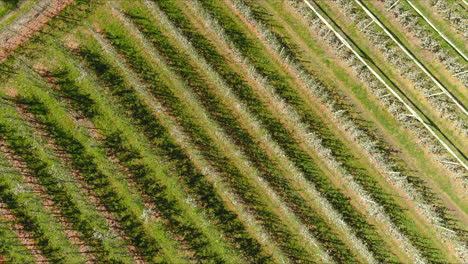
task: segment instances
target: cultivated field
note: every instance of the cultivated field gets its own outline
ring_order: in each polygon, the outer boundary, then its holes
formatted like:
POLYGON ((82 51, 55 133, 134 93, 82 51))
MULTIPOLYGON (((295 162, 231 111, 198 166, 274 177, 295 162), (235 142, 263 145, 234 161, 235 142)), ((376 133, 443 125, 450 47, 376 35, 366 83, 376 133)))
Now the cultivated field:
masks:
POLYGON ((468 2, 461 0, 73 0, 22 0, 0 5, 0 263, 454 263, 468 263, 468 109, 468 2))

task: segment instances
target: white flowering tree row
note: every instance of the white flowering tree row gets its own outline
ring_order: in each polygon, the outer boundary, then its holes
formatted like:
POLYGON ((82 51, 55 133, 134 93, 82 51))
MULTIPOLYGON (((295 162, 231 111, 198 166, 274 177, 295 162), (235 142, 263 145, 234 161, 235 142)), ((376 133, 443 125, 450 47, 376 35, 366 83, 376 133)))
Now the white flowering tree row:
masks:
POLYGON ((439 116, 452 122, 457 131, 463 135, 468 134, 468 127, 466 123, 466 116, 454 107, 453 102, 458 103, 463 109, 463 105, 455 98, 451 101, 450 94, 440 90, 442 86, 435 85, 440 82, 429 77, 432 76, 429 72, 425 72, 417 64, 413 58, 412 60, 413 55, 408 56, 409 53, 402 53, 401 48, 406 48, 402 45, 394 41, 381 27, 377 26, 375 20, 371 18, 360 8, 353 1, 335 0, 343 9, 350 19, 354 21, 357 25, 358 30, 364 33, 382 53, 385 59, 390 63, 396 66, 396 70, 411 80, 415 88, 422 93, 422 94, 439 116))
MULTIPOLYGON (((300 171, 287 157, 284 151, 273 140, 269 134, 259 121, 247 110, 241 101, 237 98, 232 90, 201 56, 195 50, 191 43, 176 30, 169 30, 181 43, 181 44, 194 59, 201 64, 201 68, 211 76, 212 80, 220 89, 219 96, 224 98, 228 105, 236 106, 233 110, 239 114, 247 122, 246 126, 250 128, 249 132, 261 142, 263 147, 277 160, 278 160, 288 168, 288 173, 294 175, 284 175, 290 179, 292 185, 299 189, 306 188, 308 193, 311 197, 310 201, 317 204, 317 206, 329 220, 343 230, 343 234, 352 242, 355 248, 371 263, 375 262, 371 252, 369 252, 362 240, 357 238, 351 227, 345 222, 339 212, 318 192, 316 187, 311 183, 307 181, 305 177, 300 171)), ((249 61, 235 46, 230 40, 216 19, 212 18, 208 12, 196 1, 190 1, 191 5, 196 11, 196 13, 202 16, 207 29, 213 33, 224 45, 228 49, 234 54, 235 61, 241 65, 249 72, 249 76, 259 85, 264 87, 269 85, 260 74, 256 73, 255 68, 249 61)), ((272 93, 271 87, 263 89, 269 89, 267 93, 272 93)), ((273 102, 281 99, 275 98, 273 102)))
MULTIPOLYGON (((359 53, 354 50, 347 40, 334 30, 330 23, 309 3, 308 7, 313 9, 315 14, 322 19, 318 19, 304 12, 307 21, 324 37, 329 30, 335 31, 335 35, 331 34, 327 35, 327 42, 337 49, 339 53, 342 57, 347 59, 348 63, 359 72, 361 77, 383 101, 389 107, 389 111, 395 115, 397 120, 401 121, 405 127, 413 128, 416 135, 420 137, 431 137, 431 134, 437 138, 441 144, 445 144, 434 132, 428 135, 427 130, 433 130, 422 119, 418 118, 419 114, 408 104, 402 98, 393 88, 388 85, 385 81, 362 57, 359 53), (348 52, 344 52, 343 49, 338 49, 344 45, 349 48, 348 52), (408 111, 411 116, 417 118, 408 118, 408 111), (394 96, 385 96, 389 92, 394 96), (365 69, 358 64, 365 64, 365 69), (382 84, 387 92, 382 91, 382 84), (422 126, 414 122, 416 119, 422 126), (355 55, 350 57, 350 53, 355 55), (367 75, 365 70, 367 68, 367 75)), ((431 204, 423 202, 424 206, 420 206, 420 212, 427 217, 439 232, 442 237, 453 239, 455 244, 460 244, 459 250, 461 258, 466 258, 466 250, 463 243, 457 242, 458 238, 450 231, 437 227, 444 224, 444 222, 433 209, 431 204)), ((389 174, 394 174, 398 176, 394 179, 397 186, 403 189, 409 199, 422 199, 421 194, 408 184, 403 184, 398 177, 402 176, 398 171, 389 174)), ((464 168, 461 168, 463 174, 465 173, 464 168)), ((436 144, 433 140, 426 140, 436 144)), ((448 150, 452 150, 446 146, 448 150)))
POLYGON ((401 50, 410 58, 439 89, 451 99, 453 103, 455 103, 460 110, 466 115, 468 114, 468 110, 464 106, 464 105, 458 102, 458 101, 444 86, 420 61, 416 58, 404 44, 396 38, 393 34, 366 5, 361 2, 361 0, 354 0, 362 9, 366 14, 368 16, 372 19, 372 22, 378 25, 392 41, 396 43, 401 50))
POLYGON ((459 33, 463 35, 466 40, 468 40, 468 12, 466 12, 468 5, 467 0, 461 0, 464 6, 458 1, 454 0, 430 0, 429 2, 440 15, 445 19, 450 22, 450 23, 459 33))
MULTIPOLYGON (((411 80, 417 88, 421 89, 426 96, 436 107, 443 117, 447 118, 453 121, 456 127, 460 128, 462 134, 466 134, 468 131, 465 117, 460 116, 455 113, 452 105, 447 102, 447 97, 443 100, 444 97, 431 96, 437 88, 433 86, 428 78, 412 64, 410 58, 401 53, 391 38, 381 32, 382 28, 375 28, 375 23, 373 19, 368 18, 366 14, 351 1, 336 0, 341 6, 350 19, 356 22, 361 31, 379 48, 386 59, 390 63, 396 66, 397 70, 401 72, 411 80)), ((434 131, 431 127, 428 131, 436 137, 440 143, 459 163, 462 166, 466 169, 468 168, 464 162, 444 142, 434 131)), ((429 150, 434 154, 440 154, 442 149, 439 144, 429 144, 429 150)), ((451 164, 442 162, 445 167, 452 168, 451 164)), ((421 142, 427 142, 428 138, 421 138, 421 142)), ((463 176, 466 172, 462 171, 460 176, 463 176)), ((428 126, 424 122, 423 126, 428 126)), ((389 100, 386 96, 385 100, 389 100)), ((383 96, 384 94, 378 95, 383 96)))
POLYGON ((408 0, 404 1, 394 0, 396 1, 385 1, 385 6, 407 30, 413 34, 417 38, 418 38, 423 48, 433 53, 434 55, 445 67, 453 76, 458 78, 465 86, 468 86, 468 66, 467 68, 468 57, 461 48, 460 48, 454 43, 432 22, 430 17, 428 17, 412 2, 408 0), (444 43, 448 44, 452 48, 448 48, 444 43))
MULTIPOLYGON (((425 16, 421 11, 414 3, 409 0, 405 0, 423 19, 433 30, 437 32, 439 36, 443 38, 457 53, 467 61, 468 61, 468 56, 454 43, 435 25, 434 24, 429 17, 425 16)), ((387 1, 386 4, 387 6, 389 3, 389 1, 387 5, 387 1)), ((394 3, 394 5, 396 4, 398 3, 394 3)))
MULTIPOLYGON (((331 153, 331 151, 323 146, 317 145, 319 141, 313 133, 309 133, 309 139, 319 152, 319 154, 328 164, 332 168, 337 168, 342 173, 344 181, 348 183, 351 188, 358 194, 360 195, 365 206, 378 213, 376 216, 383 224, 391 229, 396 227, 392 225, 390 218, 389 220, 385 214, 383 208, 373 201, 369 194, 358 184, 352 180, 352 176, 337 162, 331 153)), ((269 32, 268 27, 257 21, 255 21, 251 12, 246 5, 244 5, 239 1, 234 1, 233 6, 242 12, 257 29, 268 44, 271 45, 272 49, 280 53, 282 53, 284 49, 275 38, 275 36, 269 32)), ((400 233, 395 230, 394 237, 402 243, 405 251, 413 253, 413 256, 418 256, 417 250, 411 246, 410 242, 400 233)), ((286 63, 294 69, 298 69, 299 65, 294 66, 295 61, 291 57, 286 54, 283 58, 286 63)), ((398 173, 387 173, 398 180, 400 183, 402 175, 398 173)), ((297 120, 297 118, 293 118, 298 115, 290 112, 288 116, 293 120, 297 120)), ((341 111, 337 111, 336 115, 340 116, 341 111)), ((285 109, 290 109, 290 107, 285 107, 285 109)), ((413 193, 412 190, 407 193, 413 193)), ((430 208, 430 206, 426 206, 426 208, 430 208)), ((299 121, 294 123, 300 123, 299 121)))
POLYGON ((415 87, 423 91, 423 94, 429 101, 436 111, 438 111, 442 118, 447 118, 454 122, 455 126, 460 129, 463 135, 468 135, 468 125, 466 119, 468 112, 463 104, 447 90, 445 86, 419 61, 401 41, 397 39, 383 23, 374 15, 370 9, 359 0, 353 2, 360 7, 355 9, 355 5, 348 1, 347 6, 354 7, 350 10, 355 16, 359 16, 362 19, 370 20, 371 26, 367 28, 366 35, 374 34, 383 31, 387 37, 385 44, 388 44, 388 37, 402 52, 394 49, 394 55, 400 55, 398 58, 407 65, 411 65, 414 67, 404 69, 399 67, 403 64, 396 62, 398 69, 402 70, 404 74, 414 83, 415 87), (375 32, 371 32, 373 28, 375 32), (377 31, 375 27, 377 25, 377 31))

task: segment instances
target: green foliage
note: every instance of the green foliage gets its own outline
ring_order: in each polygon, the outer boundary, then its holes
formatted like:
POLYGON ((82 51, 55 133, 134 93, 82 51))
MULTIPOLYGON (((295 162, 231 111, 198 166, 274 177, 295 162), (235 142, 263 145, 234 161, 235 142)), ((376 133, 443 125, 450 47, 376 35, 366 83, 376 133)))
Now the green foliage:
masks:
POLYGON ((18 5, 20 0, 2 0, 4 1, 0 2, 0 18, 5 15, 12 10, 12 9, 17 8, 18 5))
MULTIPOLYGON (((174 142, 169 134, 153 115, 146 105, 138 97, 133 89, 127 86, 123 78, 118 71, 106 62, 101 55, 92 50, 83 48, 79 53, 87 62, 89 66, 97 75, 102 83, 111 88, 114 96, 136 126, 140 128, 142 132, 154 146, 154 150, 165 159, 171 162, 180 178, 186 185, 191 196, 198 198, 202 206, 209 209, 208 213, 229 238, 233 242, 239 245, 260 263, 264 263, 267 259, 263 254, 259 246, 245 233, 245 229, 234 214, 228 210, 202 174, 198 172, 182 149, 174 142)), ((108 144, 115 150, 115 154, 124 162, 139 164, 138 170, 133 170, 142 173, 136 175, 138 180, 142 181, 143 186, 154 187, 154 181, 150 176, 151 171, 140 163, 138 155, 130 155, 139 151, 129 146, 112 144, 122 143, 121 138, 118 134, 113 134, 108 144)), ((201 250, 200 257, 207 259, 217 258, 204 248, 206 243, 198 239, 188 240, 196 250, 201 250)), ((177 233, 186 230, 185 235, 190 235, 190 229, 180 227, 175 229, 177 233)), ((166 98, 173 93, 169 92, 164 93, 166 98)), ((167 217, 175 216, 168 212, 167 217)), ((149 194, 155 190, 148 190, 149 194)))
MULTIPOLYGON (((155 99, 163 105, 165 115, 173 118, 201 154, 216 170, 252 215, 260 222, 272 239, 292 262, 303 263, 317 261, 306 249, 296 232, 290 228, 263 193, 255 188, 255 182, 215 141, 213 134, 191 111, 179 90, 171 86, 170 76, 162 74, 139 43, 107 10, 101 12, 102 17, 92 19, 104 37, 125 63, 125 68, 140 80, 151 96, 146 99, 127 81, 127 77, 99 47, 99 43, 84 34, 74 32, 69 35, 80 36, 81 46, 71 55, 58 38, 77 29, 104 1, 75 0, 74 4, 64 10, 58 18, 53 20, 27 45, 1 65, 2 81, 16 75, 20 89, 18 101, 0 100, 0 137, 26 165, 25 169, 38 179, 63 215, 80 234, 101 263, 132 263, 133 259, 126 250, 127 243, 133 245, 147 262, 158 263, 185 262, 224 263, 229 262, 270 263, 274 260, 239 219, 237 208, 229 208, 211 181, 207 178, 148 103, 155 99), (51 45, 51 51, 67 55, 67 59, 55 58, 57 66, 50 74, 53 86, 45 85, 44 79, 14 71, 17 59, 25 57, 33 64, 42 55, 43 47, 51 45), (114 237, 99 238, 99 234, 108 234, 109 226, 73 177, 68 165, 79 174, 121 226, 128 240, 122 241, 114 237), (144 219, 146 202, 155 205, 158 221, 144 219), (82 63, 90 76, 76 79, 77 65, 82 63), (195 201, 194 207, 188 203, 188 199, 195 201)), ((117 4, 163 59, 167 67, 193 94, 210 119, 225 132, 274 191, 335 261, 341 263, 358 262, 349 247, 331 226, 287 179, 285 172, 260 145, 247 126, 220 97, 215 86, 174 42, 173 37, 159 27, 155 17, 139 2, 124 1, 117 4)), ((328 173, 294 137, 258 91, 247 84, 246 79, 185 14, 179 1, 157 0, 156 4, 230 88, 253 117, 258 120, 284 152, 287 157, 332 205, 380 262, 392 263, 396 258, 370 223, 368 217, 358 212, 344 193, 329 177, 328 173)), ((386 211, 396 225, 431 262, 441 262, 441 250, 430 247, 427 234, 420 234, 408 215, 382 187, 366 166, 328 122, 295 87, 291 78, 264 47, 229 10, 221 0, 204 0, 200 3, 220 24, 238 49, 271 84, 275 92, 296 111, 307 128, 322 139, 323 144, 386 211)), ((52 263, 84 263, 83 256, 71 242, 55 217, 45 208, 41 197, 30 190, 18 192, 18 186, 26 186, 22 177, 0 153, 0 198, 34 237, 38 247, 52 263)), ((33 263, 33 256, 20 244, 9 223, 0 222, 0 254, 13 263, 33 263)), ((256 19, 268 25, 288 55, 303 65, 301 52, 257 1, 247 0, 256 19)), ((16 0, 0 7, 0 17, 20 3, 16 0)), ((415 185, 423 184, 415 178, 415 185)))
MULTIPOLYGON (((18 173, 2 174, 8 177, 0 177, 0 197, 16 215, 25 227, 37 237, 37 245, 50 260, 59 263, 82 263, 83 259, 78 252, 78 248, 72 245, 62 230, 57 228, 59 225, 57 221, 44 207, 39 196, 31 192, 31 190, 24 192, 19 192, 15 189, 19 186, 24 186, 25 184, 18 173)), ((38 142, 34 141, 30 130, 27 126, 15 112, 3 106, 0 118, 0 133, 3 139, 8 143, 15 154, 21 157, 32 173, 40 179, 44 186, 48 187, 49 192, 58 199, 53 201, 64 206, 64 214, 75 212, 71 203, 73 199, 69 202, 64 201, 69 199, 63 184, 57 182, 55 177, 51 175, 51 170, 54 166, 53 162, 43 159, 45 154, 38 149, 38 142), (63 200, 58 200, 59 195, 63 200)))
MULTIPOLYGON (((275 166, 260 149, 256 144, 254 140, 241 126, 227 109, 226 105, 223 105, 212 91, 207 82, 203 83, 203 78, 200 74, 196 75, 196 69, 191 69, 192 78, 188 78, 189 75, 182 72, 181 68, 186 68, 188 64, 182 55, 180 59, 174 58, 167 58, 172 62, 171 67, 183 77, 187 84, 198 96, 199 101, 206 109, 212 119, 216 120, 250 159, 256 167, 260 169, 262 175, 290 206, 293 210, 295 214, 299 215, 303 221, 313 227, 312 232, 324 245, 327 249, 331 250, 334 254, 348 261, 352 261, 350 252, 346 250, 342 242, 332 232, 324 221, 307 206, 305 201, 295 193, 287 181, 276 171, 275 166)), ((178 26, 181 31, 192 43, 197 50, 237 93, 240 90, 247 90, 251 93, 248 96, 252 101, 254 97, 249 87, 242 81, 241 77, 230 68, 224 59, 210 42, 193 28, 190 23, 173 2, 167 1, 159 1, 158 3, 174 23, 178 26)), ((135 11, 127 9, 128 15, 135 18, 134 21, 141 31, 146 33, 146 37, 153 42, 154 46, 162 42, 152 32, 156 31, 152 23, 149 19, 145 19, 145 14, 138 10, 135 11)))

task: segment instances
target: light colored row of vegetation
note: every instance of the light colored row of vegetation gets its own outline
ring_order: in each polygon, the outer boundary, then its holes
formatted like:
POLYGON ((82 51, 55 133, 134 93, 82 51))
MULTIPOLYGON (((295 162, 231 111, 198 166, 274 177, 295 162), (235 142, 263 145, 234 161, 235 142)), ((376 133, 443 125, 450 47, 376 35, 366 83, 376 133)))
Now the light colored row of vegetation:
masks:
MULTIPOLYGON (((33 237, 44 257, 58 263, 94 261, 121 263, 199 263, 336 263, 445 262, 465 258, 457 223, 446 222, 445 209, 425 185, 416 185, 406 173, 409 169, 394 157, 385 143, 360 121, 354 105, 341 103, 346 98, 322 81, 301 58, 301 51, 282 29, 282 19, 265 15, 276 3, 236 0, 149 1, 81 2, 67 9, 66 16, 75 10, 83 15, 79 22, 62 21, 72 29, 64 38, 55 38, 55 33, 38 37, 24 49, 26 57, 13 55, 0 69, 6 73, 1 79, 7 81, 2 87, 15 86, 15 95, 2 97, 21 99, 22 110, 7 107, 1 98, 0 136, 24 162, 25 167, 56 202, 64 214, 32 227, 33 235, 47 230, 43 238, 60 242, 43 244, 41 237, 33 237), (455 247, 458 256, 444 255, 455 247), (78 241, 69 235, 77 233, 78 241), (63 226, 74 229, 67 233, 63 226)), ((450 157, 404 109, 406 101, 399 102, 384 90, 387 82, 343 39, 325 19, 320 20, 303 5, 293 1, 283 4, 296 21, 329 44, 370 88, 385 101, 405 129, 415 129, 435 151, 452 172, 463 174, 463 168, 456 167, 450 157)), ((20 208, 22 189, 8 183, 0 191, 0 198, 14 198, 7 204, 19 218, 32 219, 36 209, 20 208)), ((8 259, 20 259, 10 246, 8 259)), ((49 211, 38 199, 38 211, 49 211)))
MULTIPOLYGON (((429 218, 431 222, 435 224, 436 230, 439 230, 442 235, 447 238, 451 238, 455 243, 459 245, 459 252, 464 252, 463 244, 455 241, 459 240, 455 237, 453 237, 453 232, 450 230, 446 230, 442 228, 438 228, 438 226, 443 226, 445 221, 444 221, 438 216, 437 212, 433 210, 432 206, 429 204, 425 204, 425 206, 419 208, 421 213, 429 218)), ((400 176, 403 176, 399 172, 392 173, 390 170, 390 174, 393 174, 394 179, 393 180, 394 184, 405 190, 405 193, 410 200, 415 199, 420 200, 424 200, 420 194, 407 183, 402 182, 400 176)), ((318 30, 322 29, 322 35, 326 35, 326 31, 323 30, 323 26, 320 26, 320 24, 314 23, 313 21, 309 23, 314 26, 318 30)), ((330 40, 329 43, 333 43, 333 47, 339 47, 342 40, 338 41, 338 39, 334 40, 330 40)), ((309 17, 306 9, 302 13, 309 17)), ((343 57, 349 57, 349 55, 344 55, 343 57)), ((384 97, 388 102, 388 97, 384 97)), ((355 56, 361 56, 359 55, 355 53, 355 56)), ((352 49, 351 45, 348 47, 352 49)), ((309 18, 308 21, 312 21, 309 18)), ((341 48, 340 52, 343 52, 341 48)), ((386 84, 382 82, 384 85, 386 84)), ((463 257, 463 253, 461 256, 463 257)))

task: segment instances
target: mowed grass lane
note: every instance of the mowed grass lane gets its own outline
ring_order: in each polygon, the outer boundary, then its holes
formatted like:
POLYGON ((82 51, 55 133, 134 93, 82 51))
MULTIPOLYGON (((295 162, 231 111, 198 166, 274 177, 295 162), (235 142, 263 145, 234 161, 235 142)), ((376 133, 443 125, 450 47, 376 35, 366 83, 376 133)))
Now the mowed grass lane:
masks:
MULTIPOLYGON (((266 42, 259 36, 254 25, 227 2, 124 1, 96 8, 89 19, 60 42, 40 50, 48 57, 26 60, 45 75, 35 74, 22 63, 21 72, 10 85, 20 84, 18 105, 24 107, 16 116, 34 118, 36 123, 25 121, 23 127, 31 129, 17 141, 7 137, 7 145, 39 148, 37 157, 15 150, 26 162, 28 168, 34 163, 52 164, 52 169, 46 167, 45 174, 52 182, 52 187, 41 178, 41 184, 54 196, 78 192, 94 209, 85 209, 66 201, 59 202, 84 217, 72 223, 82 240, 96 251, 83 253, 66 248, 66 243, 46 252, 47 258, 80 263, 79 257, 124 263, 134 262, 246 262, 255 263, 278 262, 390 262, 407 261, 414 257, 400 249, 412 248, 430 261, 446 261, 449 253, 436 241, 426 225, 412 225, 411 220, 423 223, 411 204, 406 205, 403 198, 381 178, 379 169, 335 122, 327 122, 333 116, 327 105, 313 97, 296 71, 266 42), (385 237, 386 229, 395 224, 412 243, 399 248, 401 240, 385 237), (209 15, 217 20, 225 35, 204 26, 209 15), (53 172, 60 161, 59 171, 75 177, 68 181, 55 181, 53 172), (98 215, 90 230, 80 229, 92 214, 98 215), (384 209, 376 218, 368 207, 384 209), (56 259, 59 252, 72 251, 65 259, 56 259), (38 132, 44 139, 30 143, 38 132), (378 201, 377 207, 362 198, 378 201), (66 186, 61 190, 54 189, 56 184, 66 186), (80 183, 75 189, 69 183, 80 183)), ((272 26, 273 34, 300 41, 295 32, 272 26)), ((11 125, 6 115, 2 123, 6 134, 18 135, 24 132, 11 125)), ((252 5, 259 16, 271 7, 252 5)), ((285 41, 287 52, 296 51, 285 41)))

